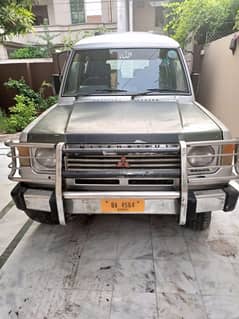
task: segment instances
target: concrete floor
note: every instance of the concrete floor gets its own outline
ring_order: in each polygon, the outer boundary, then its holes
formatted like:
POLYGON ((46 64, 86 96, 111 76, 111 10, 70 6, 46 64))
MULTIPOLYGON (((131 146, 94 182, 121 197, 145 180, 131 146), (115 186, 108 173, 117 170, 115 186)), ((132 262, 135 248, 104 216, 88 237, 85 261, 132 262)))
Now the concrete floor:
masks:
MULTIPOLYGON (((183 319, 239 319, 239 212, 225 213, 218 212, 214 213, 210 231, 196 233, 178 226, 174 217, 168 216, 115 216, 107 215, 75 218, 67 227, 42 225, 35 223, 30 224, 25 215, 13 207, 0 220, 0 254, 4 264, 0 271, 0 319, 14 318, 27 319, 74 319, 183 319)), ((8 184, 4 174, 0 187, 0 195, 6 190, 2 185, 8 184)), ((1 173, 5 174, 5 160, 0 156, 1 173)))
POLYGON ((7 156, 8 151, 9 153, 9 149, 6 148, 3 143, 0 142, 0 211, 3 209, 10 200, 10 190, 12 189, 13 185, 13 183, 9 181, 7 177, 9 173, 9 169, 7 168, 9 163, 9 159, 7 156))

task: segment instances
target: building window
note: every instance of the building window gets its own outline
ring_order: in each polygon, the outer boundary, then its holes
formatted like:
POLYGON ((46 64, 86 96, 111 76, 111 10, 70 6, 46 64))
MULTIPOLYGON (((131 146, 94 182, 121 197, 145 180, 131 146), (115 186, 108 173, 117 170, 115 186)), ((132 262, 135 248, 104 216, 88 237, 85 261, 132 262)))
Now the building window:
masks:
POLYGON ((43 25, 45 21, 48 21, 48 15, 47 6, 45 5, 33 5, 32 7, 32 11, 35 16, 34 26, 35 25, 43 25))
POLYGON ((72 24, 84 23, 85 21, 85 15, 84 0, 70 0, 71 16, 72 24))
POLYGON ((163 28, 165 20, 165 18, 164 7, 160 6, 156 7, 155 8, 155 26, 158 27, 163 28))

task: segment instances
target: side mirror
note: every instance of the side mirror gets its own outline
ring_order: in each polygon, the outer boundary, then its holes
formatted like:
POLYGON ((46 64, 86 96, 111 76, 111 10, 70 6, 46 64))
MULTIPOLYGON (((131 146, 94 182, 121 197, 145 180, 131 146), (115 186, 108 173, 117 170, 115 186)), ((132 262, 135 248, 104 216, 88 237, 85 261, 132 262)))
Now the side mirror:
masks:
POLYGON ((60 90, 61 81, 61 77, 60 74, 52 74, 53 88, 55 96, 56 95, 58 95, 60 90))
POLYGON ((198 99, 200 87, 200 74, 198 73, 192 73, 191 76, 192 83, 196 99, 197 97, 198 99))

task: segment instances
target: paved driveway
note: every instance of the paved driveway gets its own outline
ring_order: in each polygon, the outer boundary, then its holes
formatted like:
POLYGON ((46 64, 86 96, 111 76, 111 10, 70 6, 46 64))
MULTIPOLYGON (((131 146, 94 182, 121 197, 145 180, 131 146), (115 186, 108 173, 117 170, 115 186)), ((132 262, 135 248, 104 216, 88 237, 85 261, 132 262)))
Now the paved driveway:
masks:
POLYGON ((4 144, 0 142, 0 211, 3 209, 10 200, 10 191, 13 185, 7 178, 9 171, 8 167, 9 159, 6 154, 10 151, 4 146, 4 144))
MULTIPOLYGON (((42 225, 30 222, 27 217, 9 204, 0 218, 0 319, 14 318, 27 319, 70 319, 74 318, 85 319, 205 319, 239 319, 239 216, 238 212, 226 213, 215 212, 210 231, 197 233, 178 227, 175 218, 168 216, 105 216, 77 217, 67 227, 42 225)), ((1 155, 1 194, 8 191, 9 185, 6 179, 6 161, 1 155)), ((4 195, 4 208, 9 200, 8 195, 4 195)))

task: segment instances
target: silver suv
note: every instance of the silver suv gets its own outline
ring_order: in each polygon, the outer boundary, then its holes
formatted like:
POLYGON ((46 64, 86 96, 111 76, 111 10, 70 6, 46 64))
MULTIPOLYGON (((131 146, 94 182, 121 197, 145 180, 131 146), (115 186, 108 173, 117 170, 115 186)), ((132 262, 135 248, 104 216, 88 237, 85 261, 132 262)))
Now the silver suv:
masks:
POLYGON ((212 211, 220 210, 229 211, 234 210, 238 197, 238 188, 235 180, 238 179, 238 148, 239 140, 231 139, 228 129, 206 109, 195 101, 191 80, 183 55, 178 43, 167 37, 149 33, 130 32, 101 35, 84 39, 77 43, 69 56, 61 82, 58 104, 54 105, 35 120, 22 132, 19 142, 9 142, 12 160, 10 179, 19 182, 12 192, 12 196, 18 208, 22 210, 34 220, 44 223, 59 223, 64 226, 72 214, 173 214, 177 216, 180 225, 186 225, 196 230, 206 229, 210 224, 212 211))

